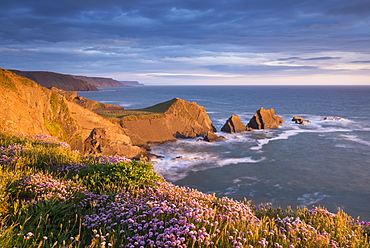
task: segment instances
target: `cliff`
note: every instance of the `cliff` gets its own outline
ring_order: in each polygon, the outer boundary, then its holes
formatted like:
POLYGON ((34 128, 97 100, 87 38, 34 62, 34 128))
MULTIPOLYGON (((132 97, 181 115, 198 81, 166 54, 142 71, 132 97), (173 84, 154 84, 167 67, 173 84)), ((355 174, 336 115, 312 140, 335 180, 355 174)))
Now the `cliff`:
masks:
POLYGON ((143 85, 136 81, 118 81, 111 78, 98 77, 78 76, 74 76, 75 78, 83 80, 97 87, 120 87, 129 86, 127 87, 134 86, 138 86, 143 85))
POLYGON ((173 99, 147 108, 136 110, 113 111, 107 110, 103 110, 95 111, 99 114, 117 122, 127 131, 127 134, 131 139, 135 145, 144 146, 151 144, 156 144, 176 140, 176 138, 186 138, 203 137, 207 136, 208 132, 214 132, 215 129, 205 109, 195 103, 188 102, 178 98, 173 99))
POLYGON ((122 85, 127 86, 142 86, 145 84, 140 83, 137 81, 119 81, 122 85))
POLYGON ((149 149, 149 145, 173 141, 177 138, 211 137, 215 129, 204 108, 196 104, 178 98, 146 108, 137 110, 125 110, 123 107, 101 103, 78 96, 76 92, 71 91, 67 92, 54 87, 48 89, 39 85, 33 81, 15 74, 7 70, 0 69, 0 104, 2 108, 0 115, 0 131, 5 131, 13 133, 23 133, 28 135, 41 134, 48 134, 70 144, 72 148, 83 153, 101 153, 107 155, 119 154, 131 158, 145 154, 145 148, 149 149))
POLYGON ((96 87, 115 87, 126 86, 124 85, 118 81, 115 80, 111 78, 96 77, 78 76, 74 76, 75 78, 83 80, 87 82, 96 87))
POLYGON ((26 71, 10 70, 14 73, 32 80, 44 87, 48 88, 55 87, 67 91, 99 91, 96 87, 83 80, 75 78, 74 76, 70 75, 56 73, 43 71, 26 71))
POLYGON ((39 85, 33 81, 15 74, 9 71, 0 68, 0 104, 1 108, 0 115, 0 131, 4 131, 14 133, 23 133, 28 135, 43 134, 48 134, 57 138, 70 144, 72 149, 78 150, 81 152, 90 152, 94 153, 101 152, 107 155, 112 155, 117 154, 126 156, 130 158, 140 156, 145 150, 133 145, 131 139, 119 125, 108 120, 90 110, 71 101, 54 90, 50 90, 39 85), (99 136, 94 135, 98 132, 99 136))

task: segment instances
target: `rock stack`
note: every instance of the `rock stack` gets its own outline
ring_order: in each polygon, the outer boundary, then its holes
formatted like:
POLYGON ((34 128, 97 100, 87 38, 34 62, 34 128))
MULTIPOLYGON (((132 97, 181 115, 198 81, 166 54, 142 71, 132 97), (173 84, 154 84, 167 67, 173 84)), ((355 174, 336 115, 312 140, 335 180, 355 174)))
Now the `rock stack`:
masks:
POLYGON ((275 112, 273 108, 269 109, 265 109, 261 107, 259 110, 257 110, 253 117, 252 117, 247 125, 247 127, 255 129, 266 129, 277 128, 285 121, 279 116, 275 115, 275 112))
POLYGON ((241 132, 246 131, 246 126, 241 122, 240 117, 236 116, 237 115, 232 115, 226 122, 222 128, 221 127, 221 131, 229 133, 237 133, 241 132))

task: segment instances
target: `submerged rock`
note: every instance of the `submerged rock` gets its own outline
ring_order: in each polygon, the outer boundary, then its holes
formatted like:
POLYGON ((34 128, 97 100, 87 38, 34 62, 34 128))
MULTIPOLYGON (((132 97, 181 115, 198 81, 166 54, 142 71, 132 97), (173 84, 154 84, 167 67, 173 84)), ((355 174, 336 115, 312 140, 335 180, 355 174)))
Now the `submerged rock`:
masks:
POLYGON ((302 117, 295 116, 292 118, 292 122, 293 121, 298 124, 306 125, 308 123, 306 122, 311 122, 311 121, 306 119, 302 117))
POLYGON ((340 117, 325 117, 324 120, 339 121, 349 121, 347 119, 340 117))
POLYGON ((259 110, 257 110, 253 117, 252 117, 247 125, 247 127, 254 129, 266 129, 277 128, 285 121, 279 116, 275 115, 275 112, 273 108, 269 109, 265 109, 261 107, 259 110))
POLYGON ((241 122, 240 117, 233 115, 226 121, 226 122, 222 128, 221 127, 221 131, 229 133, 236 133, 243 132, 247 130, 245 125, 241 122))

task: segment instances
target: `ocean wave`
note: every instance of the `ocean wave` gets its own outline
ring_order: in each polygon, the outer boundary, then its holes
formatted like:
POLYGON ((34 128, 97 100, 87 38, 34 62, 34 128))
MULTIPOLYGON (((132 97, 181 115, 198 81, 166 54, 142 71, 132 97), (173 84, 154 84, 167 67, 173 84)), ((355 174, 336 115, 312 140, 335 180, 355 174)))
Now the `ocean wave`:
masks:
POLYGON ((300 202, 299 206, 301 207, 313 205, 321 201, 325 198, 330 197, 330 195, 327 195, 320 192, 315 192, 313 193, 307 193, 302 195, 304 196, 297 198, 298 203, 299 202, 300 202))
POLYGON ((129 107, 133 105, 132 103, 120 103, 119 105, 123 107, 129 107))
POLYGON ((338 136, 340 137, 338 138, 343 139, 349 141, 350 141, 360 144, 368 146, 370 146, 370 141, 367 141, 360 138, 357 135, 343 134, 338 136))
POLYGON ((351 132, 354 130, 343 128, 322 128, 318 129, 300 128, 294 128, 292 129, 283 131, 283 132, 278 134, 277 136, 269 138, 261 139, 256 140, 257 144, 249 149, 257 151, 260 150, 266 145, 272 141, 281 140, 285 140, 289 138, 290 137, 297 135, 301 133, 322 133, 343 132, 351 132))
POLYGON ((184 178, 191 172, 203 171, 207 169, 226 166, 228 165, 246 163, 258 163, 266 159, 263 157, 259 159, 253 159, 252 157, 232 158, 224 158, 217 156, 212 153, 181 153, 177 152, 176 154, 172 153, 168 154, 165 158, 153 159, 155 171, 159 173, 163 176, 168 180, 172 181, 176 181, 184 178))

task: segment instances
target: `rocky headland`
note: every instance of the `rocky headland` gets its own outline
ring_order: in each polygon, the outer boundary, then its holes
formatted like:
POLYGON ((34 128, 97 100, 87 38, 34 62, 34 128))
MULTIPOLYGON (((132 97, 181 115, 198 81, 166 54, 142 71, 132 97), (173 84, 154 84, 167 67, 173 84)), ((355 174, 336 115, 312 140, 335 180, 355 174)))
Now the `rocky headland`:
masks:
POLYGON ((11 70, 12 72, 24 77, 28 78, 34 81, 44 87, 48 88, 55 87, 61 89, 65 91, 98 91, 98 87, 123 87, 138 86, 143 85, 136 81, 118 81, 111 78, 99 77, 78 76, 66 74, 57 73, 45 71, 29 71, 11 70))
POLYGON ((214 132, 216 131, 205 109, 193 102, 189 102, 178 98, 173 99, 144 109, 115 111, 105 110, 98 110, 97 113, 119 124, 123 129, 128 130, 127 133, 135 145, 146 147, 151 144, 157 144, 176 140, 176 138, 188 138, 203 137, 207 136, 208 132, 214 132))
POLYGON ((42 86, 48 88, 55 87, 67 91, 98 91, 98 88, 84 80, 73 77, 75 76, 45 71, 28 71, 10 70, 18 75, 32 80, 42 86))
POLYGON ((118 81, 114 79, 110 78, 100 77, 96 77, 78 76, 74 76, 75 78, 83 80, 95 86, 96 87, 120 87, 126 86, 128 87, 133 86, 137 86, 144 85, 136 81, 118 81))
POLYGON ((139 157, 145 152, 145 149, 134 145, 124 129, 117 124, 99 115, 87 108, 67 99, 59 90, 51 90, 41 86, 33 81, 4 69, 0 69, 0 105, 2 109, 0 113, 0 131, 14 133, 23 133, 27 135, 48 134, 71 145, 72 149, 77 150, 84 153, 88 151, 103 152, 108 155, 120 154, 130 158, 139 157), (105 134, 100 136, 95 142, 91 142, 91 137, 97 137, 93 131, 99 129, 105 134), (100 142, 103 140, 107 142, 100 142))
POLYGON ((75 91, 65 91, 55 88, 48 89, 43 87, 31 80, 4 69, 0 69, 0 104, 2 108, 0 115, 0 132, 23 133, 28 135, 43 134, 49 134, 60 140, 70 144, 72 149, 85 153, 99 153, 107 155, 123 155, 129 158, 135 158, 147 153, 150 144, 157 144, 175 140, 181 138, 208 137, 215 141, 214 133, 215 129, 204 108, 196 104, 178 98, 143 109, 137 110, 125 110, 123 107, 101 103, 81 97, 75 91))

